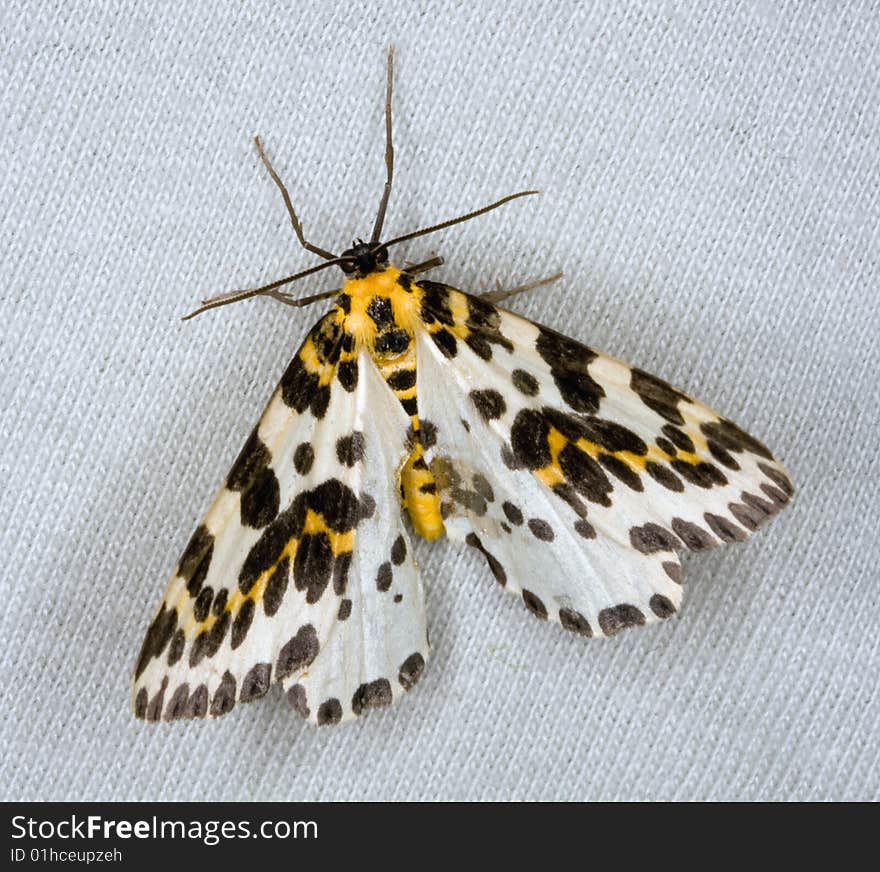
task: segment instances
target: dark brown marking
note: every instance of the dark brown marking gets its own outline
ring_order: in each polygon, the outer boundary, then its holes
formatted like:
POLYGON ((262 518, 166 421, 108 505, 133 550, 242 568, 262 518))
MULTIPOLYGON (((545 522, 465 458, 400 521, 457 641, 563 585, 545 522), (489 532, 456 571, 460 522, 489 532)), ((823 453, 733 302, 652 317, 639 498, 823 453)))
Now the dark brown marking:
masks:
POLYGON ((634 491, 639 492, 643 491, 644 487, 639 475, 634 471, 624 462, 618 458, 612 455, 601 452, 598 456, 599 463, 614 476, 634 491))
POLYGON ((237 491, 243 491, 250 487, 256 477, 271 462, 271 453, 258 435, 257 428, 254 428, 234 463, 227 477, 226 484, 229 489, 237 491))
POLYGON ((527 609, 540 619, 546 619, 548 615, 547 609, 541 599, 536 594, 526 589, 522 589, 522 598, 527 609))
POLYGON ((324 532, 303 535, 299 542, 294 560, 293 576, 296 588, 301 591, 306 590, 306 602, 313 605, 321 598, 331 578, 334 560, 332 549, 328 535, 324 532))
POLYGON ((581 536, 586 539, 595 539, 597 534, 595 530, 590 523, 583 519, 580 519, 574 523, 574 530, 581 536))
POLYGON ((377 589, 381 592, 387 592, 390 588, 393 581, 393 570, 390 562, 385 561, 378 568, 376 581, 377 589))
POLYGON ((740 470, 740 465, 730 453, 713 439, 708 439, 707 444, 709 451, 716 460, 726 467, 735 471, 740 470))
POLYGON ((716 542, 707 531, 695 524, 679 518, 674 518, 671 523, 671 527, 675 534, 679 537, 689 550, 694 551, 702 551, 714 546, 716 542))
POLYGON ((767 464, 763 463, 758 463, 759 469, 789 497, 793 496, 794 490, 791 480, 781 471, 767 464))
POLYGON ((167 720, 178 720, 186 717, 187 704, 189 697, 189 685, 185 683, 178 686, 174 692, 166 707, 164 718, 167 720))
POLYGON ((576 412, 590 414, 598 412, 601 398, 605 396, 604 389, 591 377, 588 366, 597 356, 595 352, 571 339, 547 328, 539 327, 540 334, 536 344, 536 349, 540 355, 550 366, 554 381, 564 401, 576 412))
POLYGON ((177 626, 177 612, 173 609, 167 610, 163 602, 148 630, 141 649, 135 672, 135 680, 140 677, 152 658, 158 658, 169 643, 177 626))
POLYGON ((231 636, 231 647, 233 650, 239 647, 246 637, 252 622, 256 607, 253 599, 247 598, 242 604, 233 622, 231 636))
POLYGON ((338 699, 334 698, 330 698, 321 704, 318 709, 317 716, 318 725, 334 725, 340 722, 342 718, 342 708, 338 699))
POLYGON ((347 436, 341 437, 337 440, 336 449, 337 458, 340 463, 348 467, 352 467, 357 463, 362 461, 365 456, 366 440, 364 435, 361 431, 356 431, 347 436))
POLYGON ((405 391, 410 389, 416 385, 416 369, 401 369, 392 373, 387 377, 386 382, 394 391, 405 391))
POLYGON ((742 541, 747 538, 747 534, 729 519, 713 513, 706 512, 703 517, 711 530, 724 542, 742 541))
POLYGON ((559 482, 553 486, 552 490, 554 494, 568 504, 571 509, 581 518, 585 518, 588 514, 588 510, 586 505, 573 487, 563 482, 559 482))
POLYGON ((554 532, 550 524, 542 519, 533 518, 528 521, 528 528, 534 536, 541 541, 550 542, 554 540, 555 536, 554 532))
POLYGON ((191 597, 196 597, 207 575, 213 551, 214 538, 204 525, 200 525, 193 534, 178 564, 177 573, 187 584, 187 590, 191 597))
POLYGON ((148 694, 146 688, 141 687, 136 696, 134 709, 135 711, 135 716, 140 719, 145 719, 148 702, 148 694))
POLYGON ((389 355, 394 356, 402 354, 408 349, 411 339, 410 335, 404 330, 400 329, 392 329, 377 336, 374 345, 375 351, 381 355, 389 355))
POLYGON ((227 670, 224 674, 219 685, 212 698, 210 712, 212 716, 217 716, 228 713, 234 706, 236 699, 236 681, 231 672, 227 670))
POLYGON ((360 715, 365 708, 376 708, 390 705, 392 701, 392 688, 387 678, 381 678, 374 681, 360 685, 353 695, 352 702, 352 709, 355 715, 360 715))
POLYGON ((537 379, 530 373, 521 369, 515 369, 512 373, 512 381, 515 387, 524 395, 532 397, 537 395, 539 391, 539 384, 537 379))
POLYGON ((676 447, 685 452, 694 453, 696 449, 692 439, 683 431, 669 423, 665 423, 662 428, 663 433, 676 447))
POLYGON ((225 610, 228 596, 228 592, 226 588, 222 588, 217 591, 212 604, 211 610, 214 615, 219 617, 225 610))
POLYGON ((190 718, 202 718, 206 716, 208 709, 208 690, 206 684, 202 683, 197 687, 188 700, 186 710, 185 717, 190 718))
POLYGON ((649 601, 649 606, 656 616, 662 619, 668 618, 675 613, 676 609, 672 602, 666 597, 660 594, 654 594, 649 601))
POLYGON ((400 667, 398 677, 398 681, 403 688, 408 691, 414 686, 421 676, 424 669, 425 663, 423 656, 416 652, 407 657, 400 667))
POLYGON ((633 369, 631 375, 630 386, 646 405, 669 422, 676 425, 684 425, 684 419, 678 408, 678 403, 689 399, 687 395, 674 388, 666 382, 639 369, 633 369))
POLYGON ((164 676, 159 689, 150 701, 146 709, 145 717, 147 721, 158 721, 161 719, 164 702, 164 698, 168 683, 168 677, 164 676))
POLYGON ((524 522, 524 518, 520 509, 509 501, 506 501, 502 504, 502 508, 506 517, 510 523, 516 526, 521 526, 524 522))
POLYGON ((444 356, 450 359, 455 357, 457 353, 457 341, 454 335, 444 328, 430 334, 433 340, 444 356))
POLYGON ((648 523, 641 526, 631 528, 629 537, 631 544, 635 549, 644 554, 650 554, 660 551, 674 551, 678 544, 674 536, 663 527, 655 523, 648 523))
POLYGON ((295 712, 303 718, 307 719, 310 713, 307 703, 307 697, 305 688, 300 684, 294 684, 287 691, 286 697, 288 702, 295 712))
POLYGON ((340 363, 337 370, 337 378, 342 387, 349 393, 353 392, 357 388, 359 373, 358 364, 357 360, 348 360, 340 363))
POLYGON ((578 634, 590 639, 593 634, 592 630, 588 621, 582 614, 575 610, 570 608, 562 608, 559 612, 560 623, 564 629, 578 634))
POLYGON ((312 467, 315 455, 314 450, 311 444, 307 442, 302 442, 296 449, 294 453, 294 466, 297 472, 301 475, 306 475, 312 467))
POLYGON ((618 604, 620 605, 604 609, 600 612, 598 618, 601 629, 606 636, 613 636, 627 628, 645 624, 645 616, 636 606, 629 604, 618 604))
POLYGON ((744 431, 731 421, 724 419, 714 422, 705 422, 700 425, 702 433, 716 442, 723 448, 738 453, 748 451, 768 460, 773 460, 772 454, 762 443, 744 431))
POLYGON ((480 472, 475 472, 472 478, 474 490, 485 500, 490 503, 494 501, 495 497, 493 489, 489 481, 480 472))
POLYGON ((703 461, 693 464, 677 459, 670 462, 671 467, 687 481, 702 488, 708 489, 714 486, 722 486, 727 484, 727 479, 720 469, 711 463, 703 461))
POLYGON ((252 667, 243 679, 239 698, 241 702, 250 702, 264 696, 267 692, 270 685, 271 671, 271 664, 267 663, 258 663, 252 667))
POLYGON ((393 311, 390 299, 382 296, 376 296, 371 299, 367 307, 367 314, 373 321, 379 331, 391 326, 395 323, 393 311))
POLYGON ((351 613, 352 609, 352 601, 349 599, 342 599, 340 603, 337 618, 341 621, 347 620, 351 613))
POLYGON ((478 536, 473 533, 468 533, 465 540, 466 544, 480 551, 486 559, 491 572, 500 585, 505 586, 507 582, 507 578, 506 573, 502 565, 495 556, 486 550, 478 536))
POLYGON ((202 623, 208 616, 214 595, 214 590, 210 587, 204 587, 199 594, 193 605, 193 616, 197 622, 202 623))
POLYGON ((173 635, 169 646, 167 660, 168 665, 172 666, 179 661, 183 654, 185 646, 185 636, 182 628, 178 628, 173 635))
POLYGON ((315 627, 310 623, 302 626, 292 638, 284 645, 279 653, 275 668, 276 680, 285 679, 294 673, 302 670, 311 665, 318 655, 320 648, 315 627))
POLYGON ((272 573, 264 590, 262 601, 264 612, 267 617, 271 617, 279 610, 287 589, 290 572, 290 560, 286 556, 277 566, 272 573))
POLYGON ((506 404, 501 394, 497 391, 493 389, 486 389, 482 390, 472 390, 470 393, 470 399, 485 422, 488 422, 502 417, 506 411, 506 404))
POLYGON ((404 562, 407 551, 406 544, 403 536, 399 535, 392 546, 390 554, 392 564, 399 566, 404 562))
POLYGON ((280 486, 277 478, 271 468, 266 467, 256 473, 247 489, 242 492, 240 504, 240 513, 242 524, 257 529, 261 529, 273 521, 278 513, 280 501, 280 486))
POLYGON ((679 477, 664 465, 651 461, 647 461, 645 468, 647 473, 657 482, 667 489, 674 492, 680 493, 684 491, 684 485, 679 477))
POLYGON ((661 435, 655 441, 656 446, 665 453, 671 457, 676 456, 677 452, 675 445, 670 441, 661 435))
POLYGON ((667 576, 677 584, 683 584, 683 572, 680 563, 671 561, 662 562, 662 567, 667 576))
POLYGON ((560 467, 567 480, 576 490, 590 501, 605 506, 609 506, 611 501, 608 495, 613 489, 610 481, 597 462, 570 442, 558 455, 560 467))

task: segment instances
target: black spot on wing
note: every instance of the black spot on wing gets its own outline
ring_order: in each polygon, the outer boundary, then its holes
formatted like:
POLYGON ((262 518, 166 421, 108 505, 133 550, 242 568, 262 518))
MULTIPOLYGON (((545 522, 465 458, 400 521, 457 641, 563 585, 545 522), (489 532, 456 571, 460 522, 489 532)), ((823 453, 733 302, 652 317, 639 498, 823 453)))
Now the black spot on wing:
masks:
POLYGON ((559 612, 559 617, 561 625, 567 630, 583 636, 587 638, 591 638, 593 634, 592 629, 588 621, 582 614, 571 608, 562 608, 559 612))
POLYGON ((287 589, 290 571, 290 561, 286 556, 277 566, 270 577, 263 594, 262 603, 264 611, 267 617, 272 617, 279 609, 287 589))
POLYGON ((337 379, 345 390, 350 393, 354 391, 357 385, 359 373, 357 360, 349 360, 340 363, 337 370, 337 379))
POLYGON ((367 708, 376 708, 390 705, 392 701, 392 690, 388 679, 381 678, 371 682, 361 684, 355 692, 352 699, 352 709, 355 715, 359 715, 367 708))
POLYGON ((337 458, 341 464, 348 467, 352 467, 357 463, 363 460, 365 456, 366 442, 364 434, 360 431, 356 431, 347 436, 341 437, 337 440, 336 449, 337 458))
POLYGON ((281 649, 276 664, 276 679, 283 679, 308 667, 317 658, 320 648, 315 627, 311 624, 305 624, 297 632, 281 649))
POLYGON ((714 422, 705 422, 700 425, 701 432, 723 449, 737 453, 747 451, 769 460, 773 459, 772 455, 762 443, 744 431, 731 421, 724 419, 714 422))
POLYGON ((215 692, 211 702, 210 712, 212 716, 218 716, 229 712, 235 706, 237 685, 235 677, 227 669, 222 678, 220 684, 215 692))
POLYGON ((301 475, 306 475, 310 470, 314 462, 315 455, 313 446, 309 442, 304 442, 298 445, 294 453, 294 466, 297 472, 301 475))
POLYGON ((500 585, 505 586, 507 582, 507 575, 500 561, 485 548, 478 536, 474 533, 468 533, 465 540, 466 544, 480 551, 486 559, 492 573, 500 585))
POLYGON ((539 327, 539 336, 535 347, 541 357, 549 366, 555 383, 564 401, 576 412, 592 414, 598 412, 600 401, 605 395, 604 389, 590 375, 588 366, 597 356, 595 352, 571 339, 546 327, 539 327))
POLYGON ((175 609, 167 609, 163 602, 148 630, 142 646, 135 670, 135 680, 139 678, 151 660, 160 656, 170 641, 177 626, 177 613, 175 609))
POLYGON ((632 527, 629 536, 631 545, 642 554, 652 554, 659 551, 674 551, 678 546, 678 540, 665 528, 655 523, 647 523, 643 525, 632 527))
POLYGON ((337 698, 330 698, 320 705, 317 712, 317 721, 319 726, 328 725, 334 725, 340 722, 342 718, 342 709, 341 704, 337 698))
POLYGON ((260 438, 255 427, 227 475, 226 485, 230 490, 241 491, 246 490, 251 486, 258 475, 268 466, 272 459, 270 451, 260 438))
POLYGON ((329 583, 333 569, 334 557, 329 538, 325 532, 305 534, 299 542, 294 560, 293 576, 296 588, 301 591, 306 591, 306 602, 313 605, 320 599, 329 583))
POLYGON ((424 658, 420 653, 416 652, 407 657, 400 667, 398 677, 398 681, 403 688, 408 691, 414 686, 419 679, 425 667, 425 662, 424 658))
POLYGON ((635 626, 644 625, 646 616, 635 606, 630 604, 620 604, 616 606, 604 609, 600 612, 598 618, 601 629, 606 636, 612 636, 624 629, 635 626))
POLYGON ((273 521, 278 513, 280 501, 280 486, 277 478, 271 468, 265 467, 256 473, 246 489, 241 495, 240 508, 241 524, 257 529, 261 529, 273 521))
POLYGON ((214 537, 204 525, 200 525, 193 534, 178 564, 177 573, 187 584, 187 591, 191 597, 195 597, 201 588, 207 574, 213 553, 214 537))
POLYGON ((493 389, 483 389, 470 391, 470 399, 485 422, 500 418, 506 413, 506 403, 502 395, 497 391, 493 389))
POLYGON ((266 694, 270 686, 271 670, 271 664, 267 663, 258 663, 253 666, 245 676, 242 682, 239 700, 242 702, 250 702, 259 698, 266 694))
POLYGON ((678 402, 689 399, 685 394, 679 391, 664 381, 641 370, 633 368, 631 376, 630 385, 632 389, 648 407, 671 423, 677 425, 684 425, 684 419, 678 408, 678 402))

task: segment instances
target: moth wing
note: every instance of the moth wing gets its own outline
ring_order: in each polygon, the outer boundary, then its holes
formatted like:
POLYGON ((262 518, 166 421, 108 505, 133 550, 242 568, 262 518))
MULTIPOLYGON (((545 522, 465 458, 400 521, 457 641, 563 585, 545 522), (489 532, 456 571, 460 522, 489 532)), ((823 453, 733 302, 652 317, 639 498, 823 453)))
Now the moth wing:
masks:
MULTIPOLYGON (((363 614, 366 607, 383 614, 383 607, 348 594, 359 587, 358 573, 368 571, 379 554, 389 552, 401 531, 395 481, 372 468, 396 469, 407 455, 407 417, 366 356, 340 363, 342 332, 332 312, 315 326, 292 361, 227 479, 181 558, 146 637, 133 679, 132 703, 136 716, 150 720, 219 716, 266 693, 274 681, 292 682, 308 675, 328 645, 338 652, 340 637, 356 648, 342 652, 353 679, 367 674, 372 682, 392 675, 399 684, 400 663, 416 651, 426 658, 424 614, 417 575, 410 583, 409 597, 393 612, 400 624, 393 645, 387 647, 379 625, 363 640, 357 634, 368 631, 363 614), (390 667, 384 659, 412 640, 412 648, 390 667), (353 629, 342 636, 335 631, 342 623, 353 629)), ((390 615, 393 595, 384 597, 390 615)), ((383 599, 375 585, 370 593, 383 599)))
POLYGON ((315 659, 304 669, 284 676, 283 683, 289 702, 300 715, 319 725, 341 723, 361 714, 365 709, 389 705, 418 681, 429 655, 423 591, 410 540, 403 524, 399 494, 400 468, 410 448, 406 440, 409 419, 365 352, 359 365, 364 389, 360 423, 368 448, 361 466, 363 492, 372 496, 376 505, 369 518, 358 527, 345 594, 340 600, 337 618, 315 659))
POLYGON ((762 444, 705 406, 658 379, 482 300, 433 283, 425 283, 423 315, 428 330, 419 337, 419 404, 430 446, 426 453, 436 477, 448 536, 483 551, 496 578, 510 591, 521 595, 528 609, 585 635, 613 635, 621 629, 668 617, 680 606, 682 573, 677 551, 700 550, 746 537, 787 503, 792 491, 788 475, 762 444))

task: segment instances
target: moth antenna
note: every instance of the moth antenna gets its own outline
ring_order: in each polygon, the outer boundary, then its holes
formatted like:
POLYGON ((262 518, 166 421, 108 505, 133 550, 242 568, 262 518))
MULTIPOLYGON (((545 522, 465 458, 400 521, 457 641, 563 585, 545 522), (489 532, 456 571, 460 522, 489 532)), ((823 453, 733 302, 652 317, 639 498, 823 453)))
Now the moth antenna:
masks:
POLYGON ((528 190, 512 194, 481 208, 449 220, 395 238, 387 242, 382 243, 376 248, 387 248, 393 245, 432 233, 470 220, 493 210, 515 199, 526 196, 540 194, 538 190, 528 190))
POLYGON ((393 178, 394 152, 392 138, 392 95, 394 46, 390 45, 388 53, 387 68, 385 112, 386 142, 385 154, 386 180, 378 211, 370 241, 371 246, 379 242, 384 222, 387 206, 391 191, 393 178))
POLYGON ((279 189, 285 204, 294 231, 301 245, 307 250, 328 260, 338 257, 326 250, 307 241, 304 236, 302 225, 295 211, 289 194, 284 184, 275 170, 265 151, 260 136, 255 136, 254 140, 260 156, 273 181, 279 189))

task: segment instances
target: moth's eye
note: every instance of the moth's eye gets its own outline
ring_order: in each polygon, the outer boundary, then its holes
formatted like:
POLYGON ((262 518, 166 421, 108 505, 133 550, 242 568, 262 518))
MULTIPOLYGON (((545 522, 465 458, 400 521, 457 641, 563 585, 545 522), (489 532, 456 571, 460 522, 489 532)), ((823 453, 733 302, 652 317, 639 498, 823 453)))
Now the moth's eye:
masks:
POLYGON ((375 254, 375 258, 376 262, 381 263, 388 263, 388 251, 386 247, 382 247, 377 250, 375 254))
POLYGON ((342 261, 340 264, 342 271, 347 274, 352 274, 356 271, 357 267, 356 261, 342 261))

